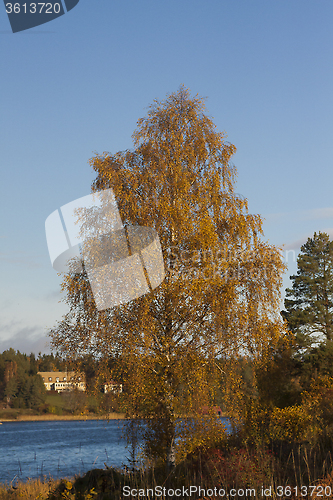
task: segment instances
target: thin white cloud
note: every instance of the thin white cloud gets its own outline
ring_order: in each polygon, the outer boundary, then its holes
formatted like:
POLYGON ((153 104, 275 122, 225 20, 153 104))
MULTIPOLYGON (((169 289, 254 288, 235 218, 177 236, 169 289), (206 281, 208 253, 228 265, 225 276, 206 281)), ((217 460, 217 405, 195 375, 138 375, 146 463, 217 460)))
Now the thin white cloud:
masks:
POLYGON ((333 240, 333 207, 325 207, 306 210, 297 210, 290 212, 284 212, 268 214, 264 216, 265 221, 263 225, 269 226, 271 232, 272 230, 285 233, 286 238, 282 244, 278 245, 285 251, 292 250, 298 253, 302 245, 305 244, 308 238, 312 238, 315 232, 326 232, 333 240), (290 231, 293 230, 295 239, 290 239, 290 231), (332 221, 332 226, 327 226, 328 219, 332 221), (289 232, 289 239, 287 235, 289 232), (313 221, 318 221, 314 223, 313 221), (286 230, 283 229, 284 226, 286 230))
POLYGON ((12 252, 0 252, 0 262, 10 263, 16 265, 22 265, 27 268, 41 268, 46 266, 42 263, 38 256, 32 255, 22 251, 14 251, 12 252))
POLYGON ((331 207, 327 207, 325 208, 320 208, 308 210, 305 210, 301 212, 302 216, 305 220, 313 220, 328 219, 332 219, 333 221, 333 208, 331 207))
POLYGON ((43 300, 46 300, 54 302, 54 300, 62 300, 64 297, 64 293, 62 293, 61 289, 58 289, 58 290, 47 293, 44 297, 43 295, 43 300))
POLYGON ((274 213, 263 215, 263 218, 268 222, 276 222, 282 220, 286 218, 295 220, 318 220, 333 219, 333 207, 325 207, 323 208, 318 208, 307 210, 297 210, 290 212, 282 212, 274 213))
POLYGON ((310 237, 313 236, 313 234, 310 236, 311 235, 307 235, 291 242, 283 245, 283 251, 294 250, 298 252, 300 248, 307 240, 310 237))
MULTIPOLYGON (((289 243, 282 245, 281 246, 284 252, 285 251, 292 250, 299 251, 300 247, 305 244, 308 239, 308 238, 312 238, 314 236, 314 232, 310 233, 308 233, 305 235, 289 243)), ((333 237, 333 228, 329 228, 316 231, 318 234, 319 232, 328 234, 328 235, 332 241, 333 237)))

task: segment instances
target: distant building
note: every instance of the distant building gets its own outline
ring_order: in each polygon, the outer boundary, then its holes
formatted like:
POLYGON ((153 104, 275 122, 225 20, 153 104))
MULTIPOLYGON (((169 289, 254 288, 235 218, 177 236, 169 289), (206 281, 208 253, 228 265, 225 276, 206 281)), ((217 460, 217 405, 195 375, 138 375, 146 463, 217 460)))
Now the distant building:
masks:
POLYGON ((222 416, 224 415, 220 407, 219 406, 215 406, 211 408, 208 407, 208 406, 204 406, 200 408, 199 413, 202 415, 208 415, 211 411, 218 416, 222 416))
POLYGON ((112 380, 107 384, 104 384, 103 388, 103 392, 106 394, 107 393, 119 394, 123 392, 123 388, 122 384, 117 383, 112 380))
POLYGON ((71 391, 75 389, 82 391, 86 391, 85 377, 85 373, 76 373, 73 371, 63 372, 37 372, 42 378, 47 391, 53 390, 58 392, 71 391))

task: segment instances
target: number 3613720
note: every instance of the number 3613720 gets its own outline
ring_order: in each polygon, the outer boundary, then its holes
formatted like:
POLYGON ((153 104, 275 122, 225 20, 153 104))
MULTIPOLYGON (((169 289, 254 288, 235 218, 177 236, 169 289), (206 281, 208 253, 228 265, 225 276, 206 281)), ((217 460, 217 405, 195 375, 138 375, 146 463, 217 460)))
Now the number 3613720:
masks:
POLYGON ((8 14, 13 13, 32 13, 30 14, 39 13, 45 13, 56 14, 60 13, 61 7, 60 3, 53 3, 55 4, 47 3, 30 3, 27 7, 27 3, 22 4, 18 3, 6 3, 6 11, 8 14))

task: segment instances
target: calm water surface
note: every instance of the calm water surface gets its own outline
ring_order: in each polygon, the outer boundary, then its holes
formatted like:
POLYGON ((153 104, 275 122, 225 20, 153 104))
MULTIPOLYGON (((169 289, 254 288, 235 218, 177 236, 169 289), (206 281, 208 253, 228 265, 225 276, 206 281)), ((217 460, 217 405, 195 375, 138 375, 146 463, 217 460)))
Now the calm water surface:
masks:
MULTIPOLYGON (((3 422, 0 426, 0 483, 24 481, 29 478, 46 477, 70 477, 76 474, 83 474, 93 468, 105 468, 105 464, 114 467, 122 467, 129 464, 130 452, 126 447, 126 441, 122 438, 124 426, 129 422, 125 420, 112 420, 108 422, 101 420, 90 420, 86 421, 56 421, 22 422, 3 422)), ((222 419, 222 421, 228 425, 227 419, 222 419)))
POLYGON ((121 467, 128 462, 126 457, 130 455, 126 449, 126 441, 121 438, 123 426, 127 424, 125 420, 112 420, 108 422, 100 420, 89 420, 87 421, 61 421, 27 422, 3 422, 0 426, 0 482, 8 482, 44 476, 65 477, 84 473, 93 468, 105 468, 105 463, 109 466, 121 467))

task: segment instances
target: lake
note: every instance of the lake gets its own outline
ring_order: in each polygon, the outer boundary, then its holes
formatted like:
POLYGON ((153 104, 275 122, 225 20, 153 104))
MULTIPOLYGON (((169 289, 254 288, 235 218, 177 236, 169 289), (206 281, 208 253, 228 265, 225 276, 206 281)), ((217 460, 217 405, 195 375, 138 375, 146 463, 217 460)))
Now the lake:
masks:
MULTIPOLYGON (((61 421, 3 422, 0 426, 0 482, 25 481, 29 478, 45 477, 70 477, 76 474, 82 474, 94 468, 105 468, 105 465, 121 468, 125 465, 129 466, 130 450, 126 449, 126 440, 122 438, 124 426, 129 422, 125 420, 89 420, 85 421, 61 421)), ((228 419, 222 419, 225 423, 228 419)))

